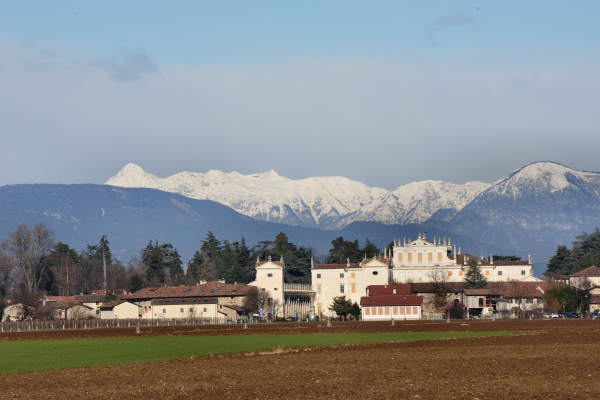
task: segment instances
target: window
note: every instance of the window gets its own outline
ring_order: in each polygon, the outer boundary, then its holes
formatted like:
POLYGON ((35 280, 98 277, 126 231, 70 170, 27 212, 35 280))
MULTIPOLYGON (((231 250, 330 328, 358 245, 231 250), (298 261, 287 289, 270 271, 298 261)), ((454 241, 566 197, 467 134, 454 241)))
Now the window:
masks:
POLYGON ((413 307, 413 314, 417 315, 419 312, 419 308, 417 307, 413 307))
POLYGON ((433 260, 433 255, 432 253, 428 253, 428 262, 430 262, 430 264, 433 260))
POLYGON ((452 271, 447 271, 447 276, 450 277, 452 276, 452 271))
POLYGON ((442 260, 442 253, 437 253, 437 261, 441 262, 442 260))
POLYGON ((162 308, 164 309, 162 310, 163 314, 166 314, 166 308, 162 308))
POLYGON ((412 262, 412 253, 408 253, 407 258, 407 262, 410 263, 412 262))
POLYGON ((420 264, 423 260, 423 255, 422 253, 418 253, 417 259, 418 257, 418 261, 420 264))
POLYGON ((485 271, 485 275, 488 276, 490 275, 490 272, 489 271, 485 271))
POLYGON ((365 315, 370 315, 370 309, 369 307, 365 307, 365 315))
POLYGON ((268 277, 273 277, 273 274, 272 273, 268 273, 267 276, 268 277))
POLYGON ((191 313, 193 313, 193 309, 191 306, 189 309, 190 314, 191 313))
POLYGON ((382 307, 378 307, 378 313, 379 315, 383 315, 383 309, 382 307))
POLYGON ((499 270, 498 271, 498 276, 502 276, 503 275, 503 271, 499 270))
POLYGON ((389 307, 385 307, 385 315, 389 315, 390 311, 390 308, 389 307))
POLYGON ((340 278, 344 278, 344 273, 340 273, 340 278))
POLYGON ((317 284, 317 293, 321 293, 321 284, 317 284))
POLYGON ((321 277, 321 274, 317 274, 316 277, 318 279, 322 278, 321 277))
POLYGON ((355 283, 351 283, 351 293, 355 293, 356 291, 356 287, 355 283))
POLYGON ((526 275, 526 271, 525 270, 521 270, 521 275, 526 275))
POLYGON ((403 256, 402 254, 398 254, 398 261, 401 263, 403 260, 403 256))
POLYGON ((183 313, 184 313, 184 308, 180 308, 180 312, 183 313))
POLYGON ((378 271, 373 271, 372 274, 374 275, 378 275, 378 271))
POLYGON ((355 274, 353 271, 351 274, 351 278, 355 278, 355 274))
POLYGON ((459 276, 463 277, 461 276, 463 276, 463 271, 459 271, 459 276))
POLYGON ((96 314, 100 314, 100 310, 96 310, 96 314))
POLYGON ((207 308, 205 306, 203 309, 203 312, 207 312, 207 308))
POLYGON ((279 289, 276 287, 275 286, 274 291, 277 291, 279 289))
POLYGON ((483 307, 483 299, 484 301, 483 297, 481 297, 478 299, 479 305, 479 307, 483 307))
POLYGON ((340 293, 344 293, 344 286, 342 283, 340 286, 340 293))

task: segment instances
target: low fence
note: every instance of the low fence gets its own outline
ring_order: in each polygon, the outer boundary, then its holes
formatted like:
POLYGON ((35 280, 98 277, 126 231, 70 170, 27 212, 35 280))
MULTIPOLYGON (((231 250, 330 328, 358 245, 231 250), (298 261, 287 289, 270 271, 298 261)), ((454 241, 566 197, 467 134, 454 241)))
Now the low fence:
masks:
POLYGON ((58 330, 85 329, 120 328, 150 327, 173 326, 194 326, 217 325, 244 323, 257 323, 258 321, 251 320, 237 321, 233 321, 222 318, 203 318, 201 319, 98 319, 76 320, 28 321, 17 321, 0 323, 0 333, 19 332, 45 331, 58 330))

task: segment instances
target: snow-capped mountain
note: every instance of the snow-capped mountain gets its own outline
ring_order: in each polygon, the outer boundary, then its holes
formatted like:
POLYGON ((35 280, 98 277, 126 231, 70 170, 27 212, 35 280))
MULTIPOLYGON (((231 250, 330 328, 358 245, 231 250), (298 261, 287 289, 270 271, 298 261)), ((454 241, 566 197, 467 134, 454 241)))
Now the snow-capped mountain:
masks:
POLYGON ((576 236, 584 232, 590 232, 600 225, 600 173, 579 171, 554 162, 535 162, 519 169, 499 181, 480 194, 461 210, 449 223, 453 230, 462 234, 477 232, 483 243, 497 243, 522 254, 535 248, 545 261, 558 244, 570 244, 576 236))
POLYGON ((490 184, 476 181, 468 182, 462 185, 439 181, 428 180, 424 181, 414 182, 401 186, 394 190, 364 206, 358 210, 345 216, 340 219, 340 225, 344 226, 356 221, 374 221, 389 224, 423 223, 437 214, 440 215, 443 210, 447 213, 440 220, 446 220, 453 216, 483 191, 488 188, 490 184))
POLYGON ((303 226, 326 228, 341 228, 356 221, 372 221, 390 224, 422 223, 442 210, 448 211, 447 219, 453 216, 478 194, 489 187, 488 183, 472 182, 460 185, 439 181, 414 182, 399 187, 392 191, 367 185, 344 177, 314 177, 295 180, 280 176, 273 170, 258 174, 245 175, 235 172, 228 173, 212 170, 205 173, 181 172, 166 178, 160 178, 145 171, 135 164, 127 164, 117 174, 106 181, 106 185, 137 188, 143 187, 181 194, 191 198, 212 200, 228 206, 245 215, 267 221, 303 226))
POLYGON ((191 198, 212 200, 228 206, 244 215, 271 222, 277 222, 293 225, 316 227, 334 227, 339 217, 358 210, 363 206, 385 195, 387 190, 370 186, 344 177, 314 177, 295 180, 280 176, 275 171, 271 170, 264 173, 245 175, 235 172, 228 173, 212 170, 205 173, 181 172, 166 178, 161 178, 146 172, 140 167, 134 164, 127 164, 117 174, 106 181, 106 185, 136 188, 151 188, 174 193, 178 193, 191 198))

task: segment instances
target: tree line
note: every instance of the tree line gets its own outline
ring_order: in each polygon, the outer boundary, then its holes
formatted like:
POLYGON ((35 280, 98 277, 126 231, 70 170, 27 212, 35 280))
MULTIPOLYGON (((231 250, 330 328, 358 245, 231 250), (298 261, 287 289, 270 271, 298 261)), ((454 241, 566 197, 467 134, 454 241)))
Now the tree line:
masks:
MULTIPOLYGON (((7 298, 27 304, 35 304, 43 294, 68 296, 78 294, 88 294, 103 288, 105 264, 107 272, 107 290, 112 293, 119 289, 134 291, 151 286, 194 284, 201 281, 222 280, 228 283, 249 283, 255 279, 255 267, 257 260, 266 260, 270 255, 274 261, 283 257, 285 262, 284 279, 291 283, 310 283, 310 268, 313 249, 292 243, 286 234, 281 232, 272 240, 263 240, 250 247, 242 236, 238 241, 219 240, 210 230, 206 235, 189 261, 185 263, 176 247, 170 242, 149 241, 136 257, 124 264, 114 256, 111 250, 109 238, 101 236, 97 243, 88 244, 83 250, 78 251, 66 243, 56 240, 53 232, 42 223, 34 226, 20 225, 0 244, 0 302, 7 298)), ((370 257, 378 253, 376 246, 369 241, 361 248, 358 241, 347 241, 340 237, 333 241, 328 256, 318 258, 327 262, 357 262, 365 256, 370 257)))

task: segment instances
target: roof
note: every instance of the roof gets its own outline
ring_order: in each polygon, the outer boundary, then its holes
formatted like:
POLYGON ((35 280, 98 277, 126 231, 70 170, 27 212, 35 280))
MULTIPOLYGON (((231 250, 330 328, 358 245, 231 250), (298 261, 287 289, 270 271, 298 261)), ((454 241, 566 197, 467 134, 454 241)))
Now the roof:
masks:
MULTIPOLYGON (((479 265, 486 266, 492 266, 490 265, 499 266, 524 265, 530 265, 529 260, 501 261, 494 261, 492 264, 489 259, 485 258, 480 258, 467 253, 463 253, 465 254, 460 254, 456 255, 456 260, 457 264, 461 265, 463 264, 467 265, 472 260, 476 260, 479 265)), ((450 255, 449 259, 453 259, 453 255, 450 255)))
POLYGON ((504 297, 513 298, 542 298, 545 292, 559 285, 555 283, 547 282, 489 282, 488 286, 504 297))
POLYGON ((557 286, 556 283, 548 282, 519 282, 513 281, 511 282, 488 282, 488 287, 481 289, 464 289, 464 293, 467 295, 480 296, 488 296, 486 295, 501 296, 507 298, 541 298, 544 296, 545 292, 557 286))
POLYGON ((253 294, 257 292, 256 287, 243 284, 228 284, 215 281, 211 281, 204 284, 188 286, 183 285, 166 287, 153 287, 141 289, 130 295, 122 296, 122 299, 142 299, 165 298, 192 297, 226 297, 245 296, 253 294))
POLYGON ((314 269, 339 269, 356 268, 360 268, 360 265, 355 263, 347 264, 348 263, 344 263, 342 264, 316 264, 311 268, 314 269))
POLYGON ((122 299, 119 299, 104 303, 100 306, 100 309, 112 309, 117 306, 123 303, 129 303, 134 305, 136 304, 134 304, 122 299))
POLYGON ((49 302, 66 303, 74 302, 75 300, 75 296, 46 296, 42 299, 49 302))
POLYGON ((411 295, 411 284, 393 284, 391 285, 372 285, 367 288, 368 292, 367 292, 369 296, 394 295, 411 295))
POLYGON ((468 296, 480 296, 493 295, 497 295, 496 291, 494 289, 490 288, 474 288, 470 289, 464 289, 464 293, 468 296))
POLYGON ((78 295, 74 296, 74 300, 78 302, 86 303, 103 302, 105 298, 105 294, 91 294, 89 295, 78 295))
MULTIPOLYGON (((430 282, 425 282, 421 283, 411 283, 412 291, 414 293, 432 293, 436 292, 434 283, 430 282)), ((447 282, 443 284, 448 293, 461 293, 464 288, 464 282, 447 282)))
POLYGON ((600 277, 600 267, 596 266, 591 266, 589 267, 579 271, 572 274, 571 273, 571 277, 600 277))
POLYGON ((381 296, 369 296, 361 297, 360 302, 360 306, 422 306, 423 296, 410 296, 388 295, 383 295, 381 296))
POLYGON ((184 298, 180 297, 178 298, 155 298, 151 300, 151 304, 156 305, 173 305, 196 304, 217 304, 218 301, 217 298, 211 297, 192 297, 184 298))

